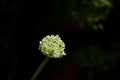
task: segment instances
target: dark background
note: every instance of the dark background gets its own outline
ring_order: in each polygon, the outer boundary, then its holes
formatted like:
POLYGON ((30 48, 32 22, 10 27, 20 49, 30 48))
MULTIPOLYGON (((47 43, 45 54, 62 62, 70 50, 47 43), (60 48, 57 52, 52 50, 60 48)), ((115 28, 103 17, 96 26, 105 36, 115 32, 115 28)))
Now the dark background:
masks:
POLYGON ((0 80, 30 80, 33 74, 45 57, 39 50, 38 52, 39 41, 44 37, 47 35, 56 34, 60 35, 61 39, 65 42, 66 46, 65 52, 68 55, 60 59, 50 59, 38 77, 37 80, 108 80, 106 79, 113 80, 118 80, 120 79, 119 74, 120 68, 119 70, 120 64, 119 66, 120 58, 120 41, 119 34, 120 32, 119 27, 120 25, 119 20, 120 16, 119 5, 120 1, 118 0, 112 1, 114 8, 110 11, 108 15, 106 15, 107 19, 104 21, 100 21, 104 26, 104 30, 97 30, 97 31, 93 29, 88 27, 87 25, 82 28, 78 27, 76 23, 69 24, 69 21, 67 24, 61 23, 61 21, 66 14, 65 10, 64 9, 67 5, 66 6, 67 1, 65 2, 64 0, 58 1, 57 7, 55 7, 55 1, 45 0, 38 1, 38 0, 31 1, 17 0, 19 1, 11 0, 1 0, 0 3, 0 80))

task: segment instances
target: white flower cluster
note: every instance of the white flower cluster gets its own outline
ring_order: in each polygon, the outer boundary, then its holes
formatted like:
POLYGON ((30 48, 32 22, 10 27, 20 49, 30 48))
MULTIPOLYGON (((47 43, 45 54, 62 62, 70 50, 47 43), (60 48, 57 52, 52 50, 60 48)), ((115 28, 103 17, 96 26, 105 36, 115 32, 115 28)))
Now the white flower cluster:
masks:
POLYGON ((59 36, 60 35, 53 36, 55 35, 50 35, 49 37, 49 35, 45 37, 41 40, 43 41, 40 41, 39 50, 41 50, 41 52, 45 55, 46 55, 51 58, 60 58, 65 55, 66 55, 64 51, 65 47, 65 44, 64 43, 59 36))

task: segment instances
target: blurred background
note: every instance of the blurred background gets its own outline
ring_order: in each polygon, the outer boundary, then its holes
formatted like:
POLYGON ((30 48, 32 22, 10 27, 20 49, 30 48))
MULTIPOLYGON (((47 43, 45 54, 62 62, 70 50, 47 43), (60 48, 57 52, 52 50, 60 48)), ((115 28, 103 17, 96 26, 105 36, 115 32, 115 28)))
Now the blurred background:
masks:
POLYGON ((36 80, 108 80, 106 79, 113 80, 120 80, 119 74, 120 70, 120 63, 119 65, 120 59, 120 37, 119 39, 120 29, 119 30, 120 22, 119 23, 120 16, 120 12, 119 7, 120 0, 35 0, 31 1, 21 0, 0 0, 0 80, 30 80, 30 79, 38 67, 45 57, 38 49, 39 43, 40 40, 47 35, 54 35, 58 34, 65 43, 66 45, 65 52, 68 55, 60 59, 50 59, 39 75, 36 80))

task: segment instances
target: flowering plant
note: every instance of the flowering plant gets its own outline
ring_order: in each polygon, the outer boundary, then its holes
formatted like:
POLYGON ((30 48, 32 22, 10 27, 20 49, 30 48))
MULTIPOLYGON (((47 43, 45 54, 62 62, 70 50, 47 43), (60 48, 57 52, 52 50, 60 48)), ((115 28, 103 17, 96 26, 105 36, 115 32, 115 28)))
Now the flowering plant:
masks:
POLYGON ((53 36, 55 35, 50 35, 49 37, 49 35, 45 37, 41 40, 43 41, 38 42, 40 43, 38 50, 40 50, 43 54, 47 56, 36 71, 31 79, 31 80, 35 80, 38 75, 41 71, 42 69, 45 65, 49 59, 50 58, 62 58, 62 56, 66 55, 64 51, 65 47, 65 44, 64 43, 59 36, 60 35, 53 36))

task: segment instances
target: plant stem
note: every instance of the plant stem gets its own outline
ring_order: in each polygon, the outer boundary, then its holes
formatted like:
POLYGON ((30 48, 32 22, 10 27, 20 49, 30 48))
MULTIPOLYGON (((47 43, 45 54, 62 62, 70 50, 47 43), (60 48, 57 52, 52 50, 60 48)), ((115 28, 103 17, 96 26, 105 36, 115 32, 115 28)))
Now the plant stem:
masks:
POLYGON ((46 57, 42 63, 40 65, 36 71, 31 79, 31 80, 35 80, 36 79, 38 75, 41 71, 49 59, 49 57, 46 57))

